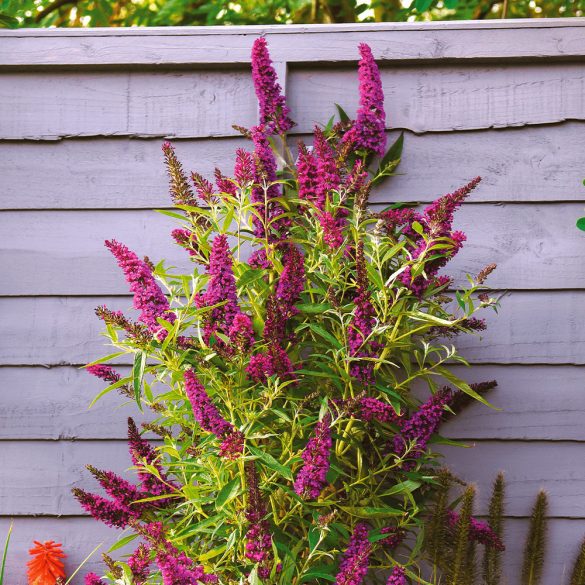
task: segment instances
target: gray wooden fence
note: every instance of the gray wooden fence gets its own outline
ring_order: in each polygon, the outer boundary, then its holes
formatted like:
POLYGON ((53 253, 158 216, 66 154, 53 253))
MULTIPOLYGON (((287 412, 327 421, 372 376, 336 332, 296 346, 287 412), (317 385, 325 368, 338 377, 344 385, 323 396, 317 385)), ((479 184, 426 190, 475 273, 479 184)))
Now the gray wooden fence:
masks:
POLYGON ((121 471, 130 464, 124 446, 124 411, 114 411, 118 399, 106 399, 89 412, 86 406, 101 386, 77 367, 105 353, 93 309, 98 303, 126 309, 130 304, 125 282, 102 244, 105 237, 115 237, 149 257, 185 261, 169 239, 170 222, 150 209, 169 205, 159 144, 171 136, 185 165, 209 175, 216 164, 230 169, 235 148, 243 144, 230 124, 253 125, 256 111, 248 62, 253 38, 265 31, 301 135, 330 117, 335 101, 351 113, 357 106, 356 43, 367 41, 381 64, 391 136, 406 130, 405 152, 400 174, 375 196, 376 201, 430 200, 481 174, 484 180, 458 218, 470 241, 453 266, 459 278, 494 261, 499 265, 490 285, 509 292, 484 337, 464 340, 465 353, 475 365, 466 375, 475 380, 498 378, 501 387, 491 396, 502 412, 473 407, 449 428, 449 435, 476 444, 473 449, 447 451, 455 470, 481 486, 480 510, 485 510, 487 487, 498 470, 505 469, 508 481, 508 584, 518 583, 518 560, 530 507, 539 486, 551 495, 550 555, 544 585, 565 584, 567 567, 585 530, 585 236, 573 227, 585 199, 585 21, 573 19, 458 23, 266 27, 0 31, 0 197, 2 346, 0 360, 0 536, 15 519, 7 585, 23 584, 26 550, 33 538, 62 540, 72 569, 101 539, 111 544, 115 534, 83 515, 69 493, 72 486, 93 487, 82 467, 87 462, 121 471))

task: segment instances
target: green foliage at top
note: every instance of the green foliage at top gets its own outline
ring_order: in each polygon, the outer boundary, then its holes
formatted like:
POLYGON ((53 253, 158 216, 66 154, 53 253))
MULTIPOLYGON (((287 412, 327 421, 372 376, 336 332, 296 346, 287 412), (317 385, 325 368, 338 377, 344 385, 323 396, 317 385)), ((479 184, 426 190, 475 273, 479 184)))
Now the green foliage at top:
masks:
POLYGON ((404 0, 249 0, 227 1, 221 0, 0 0, 0 26, 18 27, 77 26, 168 26, 332 23, 406 21, 411 20, 448 20, 582 16, 585 10, 585 0, 404 0))

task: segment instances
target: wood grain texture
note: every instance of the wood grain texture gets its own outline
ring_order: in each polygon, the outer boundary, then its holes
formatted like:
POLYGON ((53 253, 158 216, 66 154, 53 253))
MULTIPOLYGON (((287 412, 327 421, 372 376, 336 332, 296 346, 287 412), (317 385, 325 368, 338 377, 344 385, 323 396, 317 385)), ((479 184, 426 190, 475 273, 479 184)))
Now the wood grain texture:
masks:
POLYGON ((182 136, 197 137, 235 134, 230 125, 236 122, 249 127, 256 122, 257 104, 249 71, 225 71, 153 72, 119 72, 5 73, 0 78, 0 139, 52 139, 71 136, 120 135, 147 136, 182 136))
MULTIPOLYGON (((461 353, 474 363, 531 364, 585 364, 585 331, 582 325, 583 308, 585 304, 585 292, 559 291, 555 292, 514 292, 502 299, 498 315, 491 310, 485 312, 488 328, 483 337, 468 335, 457 340, 461 353)), ((5 346, 0 358, 0 365, 52 365, 83 364, 113 351, 99 335, 101 324, 94 314, 94 308, 100 304, 105 304, 114 310, 124 310, 132 317, 131 299, 127 297, 78 297, 8 298, 0 298, 0 315, 3 321, 5 346)))
POLYGON ((545 489, 549 496, 549 516, 557 517, 585 518, 585 474, 581 477, 583 466, 575 464, 582 459, 585 449, 585 444, 570 442, 535 442, 489 441, 467 442, 468 448, 445 446, 439 446, 438 450, 444 453, 449 466, 458 476, 467 481, 476 483, 478 487, 478 509, 487 510, 492 482, 499 471, 504 471, 506 479, 506 514, 512 516, 529 516, 534 499, 539 489, 545 489))
POLYGON ((86 515, 70 492, 75 487, 84 489, 97 493, 101 493, 99 485, 85 468, 85 464, 91 464, 100 469, 110 470, 130 478, 134 474, 126 472, 132 465, 126 442, 122 441, 111 442, 105 441, 84 442, 66 441, 4 441, 1 446, 0 461, 3 469, 11 471, 3 474, 0 480, 0 499, 3 503, 3 510, 13 515, 86 515))
MULTIPOLYGON (((581 152, 585 151, 585 126, 577 121, 556 126, 460 132, 427 135, 407 134, 399 173, 373 192, 372 201, 379 203, 410 199, 428 201, 465 183, 473 176, 482 175, 482 185, 472 194, 471 201, 527 201, 585 200, 581 152)), ((119 138, 74 139, 52 142, 0 142, 0 172, 4 186, 0 192, 0 209, 148 208, 168 205, 167 178, 162 160, 160 139, 146 140, 119 138)), ((209 178, 217 165, 228 174, 232 169, 236 148, 249 148, 250 143, 243 139, 179 140, 174 144, 186 170, 196 170, 209 178)), ((389 141, 396 139, 397 132, 390 132, 389 141)))
MULTIPOLYGON (((166 216, 151 211, 136 210, 128 211, 54 211, 0 212, 0 232, 4 234, 6 244, 0 252, 0 269, 5 276, 0 286, 0 295, 97 295, 128 294, 128 288, 110 253, 103 245, 104 240, 113 238, 123 242, 140 255, 147 255, 156 262, 164 258, 167 264, 187 273, 193 272, 194 266, 183 249, 176 245, 170 236, 171 230, 181 224, 166 216)), ((444 271, 455 277, 456 283, 467 283, 466 274, 476 274, 489 263, 496 262, 499 268, 490 276, 489 285, 501 289, 585 289, 585 274, 581 268, 585 251, 585 241, 573 224, 583 213, 582 204, 508 205, 468 204, 459 211, 454 226, 466 232, 468 240, 463 249, 444 271)))
POLYGON ((366 36, 378 58, 392 62, 455 60, 465 61, 508 58, 539 59, 569 59, 583 56, 585 52, 581 23, 578 19, 538 19, 521 21, 433 23, 389 23, 371 24, 266 26, 242 27, 196 27, 133 29, 47 31, 52 34, 35 31, 1 31, 0 68, 17 67, 139 65, 145 66, 248 63, 252 40, 261 34, 268 36, 274 60, 291 62, 356 61, 356 45, 366 36))
MULTIPOLYGON (((405 128, 417 133, 557 123, 571 119, 581 120, 585 118, 584 82, 585 78, 585 65, 579 63, 563 64, 509 64, 498 66, 459 65, 455 67, 441 66, 430 68, 415 67, 383 68, 381 71, 388 125, 395 128, 405 128)), ((314 124, 331 116, 331 103, 338 103, 352 116, 358 105, 357 72, 353 69, 319 69, 299 68, 290 70, 288 99, 298 124, 298 131, 309 132, 314 124)))
MULTIPOLYGON (((126 416, 132 416, 142 420, 151 419, 148 411, 140 413, 134 401, 130 401, 114 391, 106 395, 90 408, 91 400, 108 385, 83 370, 70 367, 59 367, 48 369, 40 367, 19 368, 1 367, 0 372, 0 404, 0 440, 11 439, 48 439, 52 440, 69 439, 125 439, 127 431, 126 416)), ((129 374, 129 368, 119 368, 124 377, 129 374)))
MULTIPOLYGON (((585 393, 582 388, 585 371, 583 366, 509 366, 475 365, 470 368, 456 367, 455 371, 464 379, 474 382, 496 379, 500 385, 489 394, 489 401, 500 410, 492 410, 480 404, 471 404, 463 414, 442 427, 442 435, 460 439, 479 439, 562 440, 585 441, 585 426, 581 423, 585 406, 585 393)), ((150 417, 148 413, 140 414, 134 404, 112 391, 89 410, 89 403, 106 385, 83 370, 65 366, 48 369, 40 367, 0 367, 0 403, 0 440, 31 439, 124 439, 126 435, 126 419, 128 415, 146 419, 150 417)), ((120 371, 126 375, 130 368, 120 366, 120 371)))
MULTIPOLYGON (((0 139, 53 139, 71 136, 102 136, 109 135, 190 137, 228 136, 236 134, 231 125, 237 123, 249 127, 255 123, 257 109, 249 71, 175 71, 162 72, 98 72, 4 73, 0 78, 0 139)), ((546 124, 585 119, 584 81, 585 65, 578 63, 560 64, 511 64, 496 66, 473 65, 385 68, 381 70, 386 100, 387 121, 391 127, 408 129, 417 133, 546 124)), ((332 112, 332 103, 340 103, 352 116, 357 106, 358 96, 357 70, 353 69, 291 69, 287 78, 288 98, 297 132, 310 132, 315 123, 327 121, 332 112)))
POLYGON ((585 370, 582 366, 485 366, 475 365, 470 368, 456 368, 458 375, 471 382, 498 380, 498 387, 489 392, 487 398, 498 410, 490 409, 479 403, 473 403, 464 410, 461 415, 443 425, 441 433, 448 437, 464 439, 485 439, 560 440, 585 441, 585 427, 582 422, 585 409, 585 393, 583 389, 585 370))

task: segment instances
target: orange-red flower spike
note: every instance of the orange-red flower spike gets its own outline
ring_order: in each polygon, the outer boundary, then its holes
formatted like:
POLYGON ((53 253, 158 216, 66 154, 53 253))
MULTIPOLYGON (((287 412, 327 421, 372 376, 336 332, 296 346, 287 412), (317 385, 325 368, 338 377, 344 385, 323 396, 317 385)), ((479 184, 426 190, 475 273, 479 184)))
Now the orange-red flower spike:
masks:
POLYGON ((65 577, 64 564, 60 559, 66 557, 61 548, 61 543, 55 543, 53 540, 42 543, 38 541, 33 541, 35 546, 29 550, 29 554, 33 557, 27 564, 28 568, 27 572, 29 585, 56 585, 57 579, 65 577))

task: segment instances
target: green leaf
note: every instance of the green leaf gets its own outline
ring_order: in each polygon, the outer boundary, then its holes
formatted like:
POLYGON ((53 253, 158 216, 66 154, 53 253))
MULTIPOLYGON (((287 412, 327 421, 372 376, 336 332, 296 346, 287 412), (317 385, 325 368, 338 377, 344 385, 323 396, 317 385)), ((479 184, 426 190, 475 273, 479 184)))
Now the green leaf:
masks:
POLYGON ((582 217, 578 219, 576 223, 577 228, 583 231, 585 231, 585 217, 582 217))
POLYGON ((352 507, 340 506, 343 510, 352 515, 362 518, 384 518, 394 516, 401 516, 404 512, 401 510, 389 507, 371 507, 367 506, 357 507, 352 507))
POLYGON ((293 480, 293 475, 291 470, 287 467, 281 464, 271 455, 251 445, 246 446, 250 452, 259 459, 269 468, 278 473, 287 479, 291 481, 293 480))
POLYGON ((319 304, 311 303, 299 303, 294 306, 300 311, 307 314, 318 314, 323 313, 331 309, 331 305, 328 303, 317 303, 319 304))
POLYGON ((240 490, 241 484, 240 478, 236 476, 236 478, 227 483, 219 492, 216 499, 215 504, 216 509, 219 510, 227 503, 233 499, 237 496, 240 490))
POLYGON ((495 410, 502 410, 492 405, 479 394, 472 389, 467 383, 455 375, 446 368, 442 367, 436 367, 433 371, 446 379, 460 390, 487 406, 495 410))
POLYGON ((342 346, 340 342, 331 334, 320 326, 314 323, 307 323, 308 327, 314 332, 331 343, 336 349, 340 349, 342 346))
POLYGON ((459 0, 444 0, 445 7, 448 9, 456 9, 459 3, 459 0))
POLYGON ((349 116, 339 104, 335 103, 336 108, 341 122, 346 123, 351 121, 349 116))
POLYGON ((123 547, 128 544, 134 540, 138 537, 138 534, 131 534, 121 538, 110 547, 107 552, 110 553, 115 551, 123 547))
POLYGON ((133 387, 135 399, 140 410, 142 411, 141 396, 141 390, 147 356, 146 352, 142 351, 135 354, 134 365, 133 364, 132 377, 133 387))
POLYGON ((424 231, 422 226, 418 221, 414 221, 411 225, 412 228, 417 234, 422 235, 423 235, 424 231))
POLYGON ((404 143, 404 132, 402 132, 385 154, 380 164, 380 168, 384 168, 394 161, 398 161, 401 159, 404 143))
MULTIPOLYGON (((5 13, 0 13, 0 28, 16 28, 19 26, 19 22, 17 18, 9 15, 5 13)), ((0 575, 0 585, 2 584, 2 579, 0 575)))
POLYGON ((301 578, 300 583, 305 583, 309 581, 314 583, 313 579, 321 578, 332 582, 336 582, 336 577, 319 571, 311 571, 306 574, 301 578))
POLYGON ((0 569, 0 585, 2 585, 4 581, 4 575, 6 563, 7 554, 10 541, 13 528, 13 522, 11 522, 8 531, 5 542, 2 559, 2 563, 0 569))
POLYGON ((420 13, 426 12, 432 6, 433 2, 433 0, 415 0, 415 6, 416 10, 420 13))

